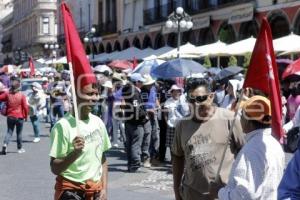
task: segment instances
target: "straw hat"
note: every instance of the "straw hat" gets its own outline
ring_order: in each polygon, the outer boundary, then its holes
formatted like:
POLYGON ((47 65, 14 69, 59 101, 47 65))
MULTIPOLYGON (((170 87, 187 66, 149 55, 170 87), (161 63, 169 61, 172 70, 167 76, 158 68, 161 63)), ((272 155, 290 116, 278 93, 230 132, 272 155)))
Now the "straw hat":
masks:
POLYGON ((254 120, 264 124, 271 124, 271 109, 270 100, 265 97, 257 95, 248 99, 244 104, 242 108, 244 114, 247 120, 254 120))
POLYGON ((148 86, 146 85, 151 85, 155 83, 155 80, 149 75, 144 75, 145 81, 143 84, 144 85, 148 86))
POLYGON ((112 82, 109 80, 105 82, 102 86, 108 88, 112 89, 113 87, 112 82))

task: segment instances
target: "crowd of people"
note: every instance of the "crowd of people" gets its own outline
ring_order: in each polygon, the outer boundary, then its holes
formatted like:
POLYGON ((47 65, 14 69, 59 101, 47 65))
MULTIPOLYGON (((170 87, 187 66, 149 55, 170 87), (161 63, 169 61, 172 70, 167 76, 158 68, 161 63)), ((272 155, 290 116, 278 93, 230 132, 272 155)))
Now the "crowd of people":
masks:
MULTIPOLYGON (((99 65, 93 68, 97 82, 76 89, 76 93, 80 122, 75 121, 73 110, 73 102, 70 77, 68 70, 47 74, 41 78, 43 82, 32 82, 29 94, 25 96, 21 90, 23 81, 18 75, 2 74, 0 78, 0 91, 1 113, 7 117, 7 130, 2 149, 2 155, 6 155, 8 145, 16 127, 18 153, 25 153, 22 143, 22 130, 24 121, 29 117, 32 124, 34 136, 33 143, 40 142, 40 122, 50 122, 51 151, 51 171, 57 175, 56 184, 56 199, 85 198, 105 199, 107 186, 107 162, 104 152, 111 148, 124 149, 127 156, 128 173, 138 173, 142 167, 149 168, 166 164, 166 151, 170 150, 175 194, 176 200, 245 199, 299 199, 298 163, 300 159, 298 150, 284 174, 285 164, 283 148, 285 143, 283 137, 279 142, 272 136, 271 123, 271 106, 268 97, 260 91, 249 88, 242 90, 244 76, 240 74, 216 81, 213 73, 199 74, 181 79, 167 80, 155 80, 147 74, 132 73, 128 70, 113 70, 105 65, 99 65), (92 180, 91 190, 84 188, 87 180, 92 180), (238 112, 238 117, 234 119, 234 112, 238 112), (228 149, 224 151, 229 143, 228 149)), ((283 127, 286 133, 299 126, 300 114, 300 86, 298 81, 282 82, 283 127)))

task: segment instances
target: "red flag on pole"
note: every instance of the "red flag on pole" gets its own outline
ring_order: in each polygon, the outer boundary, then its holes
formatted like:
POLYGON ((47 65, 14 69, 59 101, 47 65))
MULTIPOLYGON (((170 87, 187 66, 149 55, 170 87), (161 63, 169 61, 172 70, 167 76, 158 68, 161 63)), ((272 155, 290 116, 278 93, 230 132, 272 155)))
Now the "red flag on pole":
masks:
POLYGON ((66 4, 62 2, 61 7, 61 8, 64 24, 64 28, 66 45, 67 55, 67 59, 68 63, 72 63, 74 77, 76 86, 82 87, 88 84, 92 83, 96 83, 96 79, 86 55, 83 45, 81 41, 78 33, 70 10, 66 4))
POLYGON ((133 58, 133 70, 137 67, 138 63, 138 62, 135 56, 133 58))
POLYGON ((32 57, 29 57, 29 63, 30 73, 30 77, 34 77, 35 73, 35 68, 34 63, 32 57))
POLYGON ((272 111, 272 130, 276 138, 279 139, 283 136, 282 121, 282 106, 280 90, 278 75, 277 65, 275 61, 275 57, 272 40, 272 35, 270 27, 266 18, 263 18, 261 27, 259 35, 258 35, 249 66, 244 84, 244 89, 248 87, 260 90, 267 94, 268 94, 271 103, 272 111))

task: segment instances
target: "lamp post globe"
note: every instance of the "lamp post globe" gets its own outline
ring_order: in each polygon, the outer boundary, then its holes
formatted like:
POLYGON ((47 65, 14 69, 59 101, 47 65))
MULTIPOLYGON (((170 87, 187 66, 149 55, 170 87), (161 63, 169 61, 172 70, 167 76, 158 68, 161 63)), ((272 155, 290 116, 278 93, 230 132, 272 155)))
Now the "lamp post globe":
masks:
POLYGON ((166 27, 168 28, 172 28, 173 26, 173 22, 170 20, 169 19, 166 23, 166 27))
POLYGON ((184 13, 184 9, 182 7, 178 7, 176 10, 176 12, 178 15, 182 15, 184 13))
POLYGON ((186 24, 186 28, 189 29, 193 28, 193 22, 192 21, 188 21, 186 24))
POLYGON ((84 40, 85 43, 88 43, 89 42, 89 38, 85 37, 84 40))
POLYGON ((49 48, 50 46, 50 49, 54 49, 54 44, 50 44, 49 48))
POLYGON ((47 45, 46 43, 44 46, 45 49, 48 49, 49 47, 48 43, 47 45))
POLYGON ((181 20, 179 24, 181 28, 186 28, 187 24, 188 23, 184 20, 181 20))
POLYGON ((59 47, 59 45, 57 44, 55 44, 55 49, 58 49, 59 47))
POLYGON ((92 32, 90 33, 95 33, 96 32, 96 28, 94 27, 92 27, 90 31, 92 32))

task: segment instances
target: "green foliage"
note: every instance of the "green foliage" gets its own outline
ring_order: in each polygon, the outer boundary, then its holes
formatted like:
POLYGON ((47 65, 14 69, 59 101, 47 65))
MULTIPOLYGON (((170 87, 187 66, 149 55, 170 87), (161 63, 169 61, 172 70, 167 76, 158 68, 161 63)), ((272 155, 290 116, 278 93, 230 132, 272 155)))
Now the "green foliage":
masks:
POLYGON ((235 56, 230 56, 228 64, 228 66, 237 66, 237 60, 235 56))
POLYGON ((249 53, 246 53, 244 56, 244 61, 243 66, 244 68, 248 68, 249 64, 250 66, 251 55, 253 54, 249 53))
POLYGON ((207 56, 204 58, 204 62, 203 66, 206 67, 211 67, 212 66, 210 58, 207 56))
POLYGON ((64 65, 62 64, 56 64, 56 66, 55 67, 57 72, 62 72, 64 69, 64 65))

